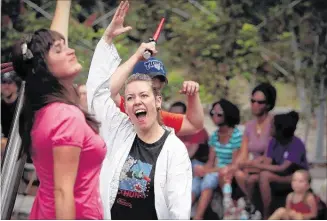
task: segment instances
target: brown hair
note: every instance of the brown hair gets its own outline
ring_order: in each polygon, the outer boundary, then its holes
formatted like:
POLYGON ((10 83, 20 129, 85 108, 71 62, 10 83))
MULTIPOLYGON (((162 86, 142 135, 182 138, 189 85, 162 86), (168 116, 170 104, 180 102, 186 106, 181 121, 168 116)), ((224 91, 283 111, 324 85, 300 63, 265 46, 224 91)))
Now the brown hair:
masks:
POLYGON ((302 169, 296 171, 293 173, 293 177, 295 173, 299 173, 303 175, 307 178, 308 183, 311 184, 311 176, 309 172, 309 171, 302 169))
POLYGON ((25 82, 25 96, 23 112, 20 118, 20 132, 23 142, 24 151, 29 154, 29 150, 31 142, 30 134, 34 121, 35 112, 47 105, 54 102, 59 102, 77 106, 83 113, 87 123, 95 132, 98 132, 99 124, 87 111, 80 106, 77 91, 73 94, 69 95, 69 93, 54 75, 50 71, 47 64, 47 57, 50 49, 55 41, 65 39, 60 33, 50 30, 44 29, 40 29, 29 35, 27 35, 13 46, 13 50, 12 57, 14 70, 25 82), (23 54, 22 49, 23 45, 27 46, 27 53, 23 54))
MULTIPOLYGON (((128 84, 129 84, 136 81, 143 81, 148 82, 150 87, 151 87, 153 94, 155 98, 159 96, 161 96, 161 94, 160 90, 159 90, 154 87, 153 86, 152 79, 149 75, 143 74, 141 74, 137 73, 132 75, 126 80, 125 85, 125 89, 128 84)), ((157 111, 157 118, 159 125, 163 125, 163 122, 161 117, 160 108, 158 108, 157 111)), ((125 104, 126 106, 126 101, 125 104)))

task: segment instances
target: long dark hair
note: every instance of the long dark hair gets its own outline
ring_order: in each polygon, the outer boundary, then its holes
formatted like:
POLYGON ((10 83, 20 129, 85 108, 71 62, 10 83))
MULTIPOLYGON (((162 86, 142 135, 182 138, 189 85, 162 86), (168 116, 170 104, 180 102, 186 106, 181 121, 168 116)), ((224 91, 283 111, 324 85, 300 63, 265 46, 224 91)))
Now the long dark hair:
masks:
POLYGON ((56 40, 65 39, 62 35, 57 32, 45 29, 40 29, 32 34, 26 36, 15 44, 13 48, 12 58, 14 69, 19 76, 25 81, 25 94, 24 107, 20 119, 20 134, 22 138, 24 150, 27 154, 30 154, 30 150, 31 140, 30 133, 33 125, 35 113, 43 107, 54 102, 60 102, 76 106, 82 111, 89 126, 98 134, 99 123, 85 110, 79 105, 79 101, 77 93, 70 95, 63 85, 59 81, 50 71, 47 64, 47 58, 50 48, 56 40), (27 46, 28 52, 23 54, 22 45, 26 44, 27 46))
POLYGON ((240 122, 240 112, 238 107, 234 104, 228 100, 222 98, 222 99, 218 101, 213 103, 209 113, 212 118, 213 116, 213 111, 216 105, 220 105, 224 113, 224 122, 219 126, 226 125, 232 128, 236 127, 240 122))

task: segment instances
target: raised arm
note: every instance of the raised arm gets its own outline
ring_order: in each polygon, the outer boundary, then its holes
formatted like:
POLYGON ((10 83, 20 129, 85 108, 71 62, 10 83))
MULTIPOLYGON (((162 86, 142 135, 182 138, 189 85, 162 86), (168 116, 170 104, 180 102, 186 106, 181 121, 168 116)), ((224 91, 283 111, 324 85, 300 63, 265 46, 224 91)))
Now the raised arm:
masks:
POLYGON ((114 38, 119 35, 131 29, 131 27, 124 27, 123 25, 125 16, 128 11, 129 7, 128 1, 124 2, 122 1, 118 7, 115 13, 111 22, 107 28, 102 38, 98 44, 95 51, 91 64, 88 78, 86 86, 87 86, 87 90, 88 106, 90 110, 94 109, 94 98, 96 93, 99 94, 100 87, 108 90, 103 91, 103 103, 111 94, 109 88, 109 81, 120 63, 121 59, 115 47, 112 43, 114 38))
POLYGON ((188 103, 187 104, 188 107, 185 115, 183 121, 180 131, 177 133, 179 136, 193 134, 203 129, 204 123, 204 113, 199 94, 199 85, 197 82, 191 81, 185 81, 180 92, 186 95, 188 103))
POLYGON ((56 7, 53 19, 51 25, 50 29, 58 32, 62 34, 65 38, 66 43, 68 46, 68 34, 69 20, 71 4, 71 0, 57 0, 56 7))
MULTIPOLYGON (((115 37, 131 30, 133 28, 129 26, 124 27, 124 20, 129 8, 129 4, 128 1, 122 1, 117 9, 112 21, 105 31, 103 38, 105 42, 109 45, 111 45, 115 37)), ((120 100, 119 90, 123 87, 124 83, 128 77, 128 75, 132 70, 134 66, 139 60, 138 56, 133 56, 117 69, 113 75, 111 75, 110 82, 110 87, 111 97, 115 100, 120 100)))
POLYGON ((112 99, 114 100, 117 106, 119 106, 120 102, 120 97, 119 90, 124 87, 123 86, 129 75, 132 71, 134 67, 143 57, 142 58, 143 53, 146 49, 151 50, 155 55, 157 52, 153 43, 142 43, 137 52, 132 56, 123 64, 117 68, 117 69, 112 76, 109 83, 110 85, 110 90, 112 99))
POLYGON ((97 46, 92 60, 88 78, 86 86, 87 86, 87 98, 89 110, 94 113, 103 126, 111 127, 115 127, 115 124, 119 124, 125 115, 118 115, 119 111, 111 98, 111 86, 109 83, 114 75, 119 74, 127 68, 134 62, 139 60, 146 49, 152 49, 155 53, 155 48, 149 43, 143 43, 134 55, 120 67, 118 69, 121 59, 114 45, 112 44, 113 38, 131 29, 130 27, 123 27, 123 22, 129 6, 127 1, 125 2, 121 2, 115 13, 114 17, 97 46))

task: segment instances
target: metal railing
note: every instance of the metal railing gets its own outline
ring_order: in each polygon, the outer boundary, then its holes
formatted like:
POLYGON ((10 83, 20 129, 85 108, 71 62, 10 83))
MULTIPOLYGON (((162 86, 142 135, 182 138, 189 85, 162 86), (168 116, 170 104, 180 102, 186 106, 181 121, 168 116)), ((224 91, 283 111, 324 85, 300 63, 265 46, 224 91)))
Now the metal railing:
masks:
POLYGON ((2 220, 6 219, 7 220, 11 219, 11 217, 15 202, 20 182, 23 172, 24 167, 26 160, 26 155, 24 154, 19 158, 21 151, 21 146, 22 142, 19 133, 19 117, 23 106, 24 100, 25 82, 22 83, 17 102, 15 114, 13 120, 10 134, 2 163, 1 174, 1 218, 2 220))

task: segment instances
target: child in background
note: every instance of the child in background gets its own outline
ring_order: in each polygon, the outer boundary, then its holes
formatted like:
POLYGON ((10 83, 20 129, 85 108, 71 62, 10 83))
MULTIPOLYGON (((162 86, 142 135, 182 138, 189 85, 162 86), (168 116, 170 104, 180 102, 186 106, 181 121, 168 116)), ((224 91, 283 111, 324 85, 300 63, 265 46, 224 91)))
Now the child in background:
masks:
POLYGON ((311 179, 309 172, 306 170, 298 170, 293 174, 292 181, 292 186, 293 192, 288 195, 286 201, 286 208, 279 208, 273 213, 269 219, 269 220, 288 219, 296 220, 305 219, 307 220, 316 218, 317 214, 317 203, 315 195, 312 192, 310 187, 311 179))

